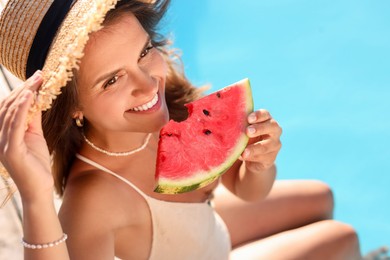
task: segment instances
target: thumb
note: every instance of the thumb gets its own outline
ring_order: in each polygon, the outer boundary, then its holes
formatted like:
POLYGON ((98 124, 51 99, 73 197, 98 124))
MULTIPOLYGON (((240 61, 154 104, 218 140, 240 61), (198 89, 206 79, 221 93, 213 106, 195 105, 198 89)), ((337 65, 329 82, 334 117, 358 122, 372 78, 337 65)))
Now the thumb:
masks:
POLYGON ((31 132, 37 133, 39 134, 43 134, 42 125, 42 112, 40 111, 36 111, 35 113, 31 113, 30 115, 30 119, 31 119, 28 125, 28 131, 31 132))
POLYGON ((42 133, 41 120, 41 111, 36 109, 37 108, 33 108, 36 101, 37 94, 38 88, 42 85, 43 81, 43 79, 42 72, 38 70, 34 74, 34 75, 29 78, 25 83, 26 84, 26 88, 35 94, 31 96, 29 100, 29 105, 30 109, 28 113, 27 120, 27 130, 35 132, 42 133))
MULTIPOLYGON (((27 124, 27 130, 30 132, 41 134, 43 133, 42 126, 42 111, 38 110, 39 111, 34 111, 30 109, 28 113, 27 124)), ((31 95, 30 102, 30 108, 33 106, 34 102, 34 95, 31 95)))

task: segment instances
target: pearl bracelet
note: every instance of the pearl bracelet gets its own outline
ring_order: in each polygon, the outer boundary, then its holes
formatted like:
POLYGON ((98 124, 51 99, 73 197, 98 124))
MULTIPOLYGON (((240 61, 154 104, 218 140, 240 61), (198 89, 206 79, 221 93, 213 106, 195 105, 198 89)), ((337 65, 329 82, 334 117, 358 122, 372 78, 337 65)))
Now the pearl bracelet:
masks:
POLYGON ((53 242, 48 243, 44 244, 30 244, 23 240, 22 238, 22 244, 25 248, 34 249, 44 249, 56 246, 64 242, 65 242, 68 237, 67 234, 64 233, 62 237, 60 239, 53 242))

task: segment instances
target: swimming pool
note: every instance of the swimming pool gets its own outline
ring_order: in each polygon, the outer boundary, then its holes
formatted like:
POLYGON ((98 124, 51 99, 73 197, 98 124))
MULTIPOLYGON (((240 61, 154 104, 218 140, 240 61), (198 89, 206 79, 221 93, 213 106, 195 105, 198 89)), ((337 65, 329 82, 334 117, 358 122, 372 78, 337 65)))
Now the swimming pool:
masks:
POLYGON ((388 13, 390 2, 385 0, 369 1, 358 0, 354 1, 332 1, 248 0, 238 1, 206 0, 188 1, 174 0, 166 23, 173 33, 177 47, 183 49, 183 58, 188 77, 197 85, 210 83, 216 89, 246 77, 250 78, 254 92, 255 108, 268 108, 284 129, 282 140, 283 147, 277 162, 280 179, 293 179, 302 178, 319 179, 328 183, 334 190, 336 202, 335 218, 351 224, 358 230, 363 253, 385 244, 390 245, 390 203, 390 163, 390 119, 390 72, 390 17, 388 13))
POLYGON ((390 101, 390 37, 389 33, 390 19, 388 13, 390 2, 385 0, 367 1, 360 0, 350 1, 345 0, 335 1, 248 0, 236 1, 208 0, 186 1, 174 0, 166 24, 174 34, 176 46, 183 50, 183 58, 188 77, 197 85, 211 83, 216 89, 246 77, 251 78, 256 108, 268 108, 284 129, 282 139, 283 147, 277 162, 280 179, 310 178, 324 180, 334 189, 336 200, 335 218, 353 225, 359 233, 363 253, 385 244, 390 245, 390 206, 388 201, 390 197, 390 166, 388 162, 390 157, 390 101))

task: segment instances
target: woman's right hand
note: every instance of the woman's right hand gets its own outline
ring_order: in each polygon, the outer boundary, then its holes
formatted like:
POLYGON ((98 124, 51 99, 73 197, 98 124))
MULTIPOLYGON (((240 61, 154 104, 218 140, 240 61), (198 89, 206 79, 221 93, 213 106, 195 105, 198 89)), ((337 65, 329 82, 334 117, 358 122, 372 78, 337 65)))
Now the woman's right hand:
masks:
POLYGON ((38 199, 52 197, 53 193, 54 181, 51 172, 50 156, 47 145, 43 135, 41 120, 41 111, 37 112, 33 117, 30 123, 27 125, 28 112, 33 102, 34 94, 43 82, 41 71, 37 71, 33 76, 16 89, 6 98, 0 102, 0 160, 17 186, 23 201, 34 201, 38 199))

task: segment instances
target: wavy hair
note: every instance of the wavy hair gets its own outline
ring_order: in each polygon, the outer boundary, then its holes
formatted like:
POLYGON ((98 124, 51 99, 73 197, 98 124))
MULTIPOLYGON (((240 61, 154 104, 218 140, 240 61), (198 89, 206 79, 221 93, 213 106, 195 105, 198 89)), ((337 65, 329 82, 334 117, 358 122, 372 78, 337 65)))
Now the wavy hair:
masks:
MULTIPOLYGON (((134 14, 144 28, 150 35, 153 45, 160 50, 168 66, 168 72, 166 82, 166 100, 169 110, 170 118, 175 120, 180 121, 186 118, 187 114, 184 104, 196 99, 201 96, 201 90, 193 86, 184 75, 180 59, 174 50, 170 49, 170 44, 169 40, 157 32, 157 27, 164 16, 171 0, 140 1, 142 0, 123 0, 118 2, 115 8, 108 13, 103 24, 107 25, 124 15, 130 13, 134 14)), ((78 102, 77 79, 74 77, 63 90, 61 95, 54 101, 51 109, 42 113, 42 120, 44 135, 48 145, 52 158, 52 171, 55 183, 55 188, 57 193, 62 197, 70 169, 75 159, 75 155, 80 148, 83 140, 81 130, 76 125, 72 116, 78 106, 78 102)))

